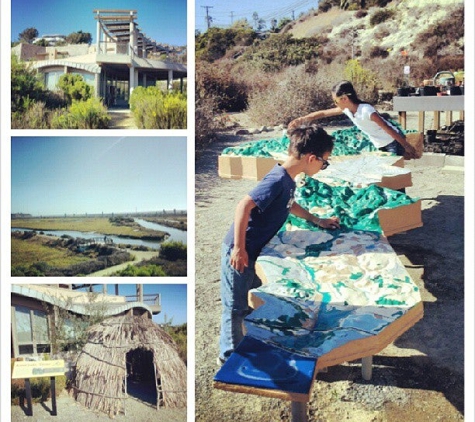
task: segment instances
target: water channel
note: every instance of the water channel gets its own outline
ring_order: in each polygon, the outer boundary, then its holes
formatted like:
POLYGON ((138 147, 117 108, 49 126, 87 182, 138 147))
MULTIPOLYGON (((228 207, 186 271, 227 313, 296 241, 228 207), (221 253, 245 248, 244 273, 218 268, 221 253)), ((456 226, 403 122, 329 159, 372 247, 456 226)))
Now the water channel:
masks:
MULTIPOLYGON (((86 239, 101 238, 106 236, 108 240, 112 240, 116 244, 120 243, 125 244, 144 246, 154 249, 159 249, 161 242, 148 240, 137 239, 125 237, 120 237, 112 235, 106 235, 95 232, 85 232, 70 230, 35 230, 35 231, 45 233, 43 234, 60 237, 66 235, 76 238, 82 238, 86 239)), ((187 231, 183 231, 179 230, 155 223, 151 223, 140 219, 135 219, 135 222, 146 228, 169 233, 171 235, 165 240, 172 241, 179 241, 185 244, 187 243, 187 231)), ((26 229, 18 227, 12 227, 12 232, 17 231, 33 231, 32 229, 26 229)))

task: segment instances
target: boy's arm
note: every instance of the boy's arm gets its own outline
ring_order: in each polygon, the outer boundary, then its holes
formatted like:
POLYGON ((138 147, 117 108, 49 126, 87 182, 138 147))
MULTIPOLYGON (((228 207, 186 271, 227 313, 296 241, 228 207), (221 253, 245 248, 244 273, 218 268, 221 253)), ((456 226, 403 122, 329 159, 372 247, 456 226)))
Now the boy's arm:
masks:
POLYGON ((333 217, 325 219, 320 218, 312 214, 308 211, 295 202, 292 205, 290 212, 298 217, 305 219, 322 228, 333 229, 339 228, 340 226, 338 217, 333 217))
POLYGON ((302 125, 309 125, 312 121, 317 120, 322 118, 336 116, 342 114, 341 108, 337 107, 332 108, 324 110, 319 110, 293 120, 288 124, 288 129, 292 129, 298 127, 302 125))
POLYGON ((246 195, 238 204, 235 211, 234 222, 234 246, 230 260, 231 266, 240 272, 243 272, 244 268, 248 266, 248 254, 246 248, 246 232, 248 225, 251 210, 256 207, 256 205, 250 196, 246 195))

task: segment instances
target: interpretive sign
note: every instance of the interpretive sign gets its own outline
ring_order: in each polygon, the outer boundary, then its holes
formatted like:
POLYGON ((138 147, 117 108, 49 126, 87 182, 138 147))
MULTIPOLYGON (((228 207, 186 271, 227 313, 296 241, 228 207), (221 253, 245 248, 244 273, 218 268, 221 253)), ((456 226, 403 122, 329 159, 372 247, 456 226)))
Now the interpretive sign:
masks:
POLYGON ((65 371, 65 367, 64 360, 53 360, 49 361, 16 361, 13 368, 12 379, 21 379, 39 377, 52 377, 57 376, 64 375, 65 371))
POLYGON ((32 398, 30 378, 45 377, 50 377, 51 387, 51 395, 52 405, 51 416, 57 416, 56 392, 55 381, 55 376, 60 376, 65 374, 65 367, 64 360, 52 360, 50 361, 15 361, 13 366, 12 379, 25 379, 25 390, 27 402, 27 408, 26 412, 27 416, 33 416, 32 398))

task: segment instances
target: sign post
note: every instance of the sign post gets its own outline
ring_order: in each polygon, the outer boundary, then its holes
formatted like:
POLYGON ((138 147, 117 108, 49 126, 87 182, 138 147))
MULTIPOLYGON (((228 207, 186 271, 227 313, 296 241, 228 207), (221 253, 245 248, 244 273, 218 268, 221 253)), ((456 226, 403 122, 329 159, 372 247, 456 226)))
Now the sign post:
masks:
POLYGON ((13 368, 12 379, 25 379, 25 390, 27 402, 27 416, 33 416, 32 398, 30 378, 37 377, 50 377, 51 387, 52 410, 51 413, 52 416, 57 416, 56 390, 55 381, 56 376, 64 375, 65 371, 65 367, 64 360, 52 360, 50 361, 16 361, 13 368))

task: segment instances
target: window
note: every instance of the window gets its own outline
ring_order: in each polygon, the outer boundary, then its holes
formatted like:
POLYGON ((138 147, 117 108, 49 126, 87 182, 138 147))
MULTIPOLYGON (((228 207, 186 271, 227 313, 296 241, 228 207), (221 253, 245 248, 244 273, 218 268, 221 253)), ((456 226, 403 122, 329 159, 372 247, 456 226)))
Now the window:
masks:
POLYGON ((43 311, 31 309, 27 307, 19 305, 15 305, 14 308, 14 341, 19 355, 45 353, 49 353, 51 349, 49 341, 49 330, 47 314, 43 311))

